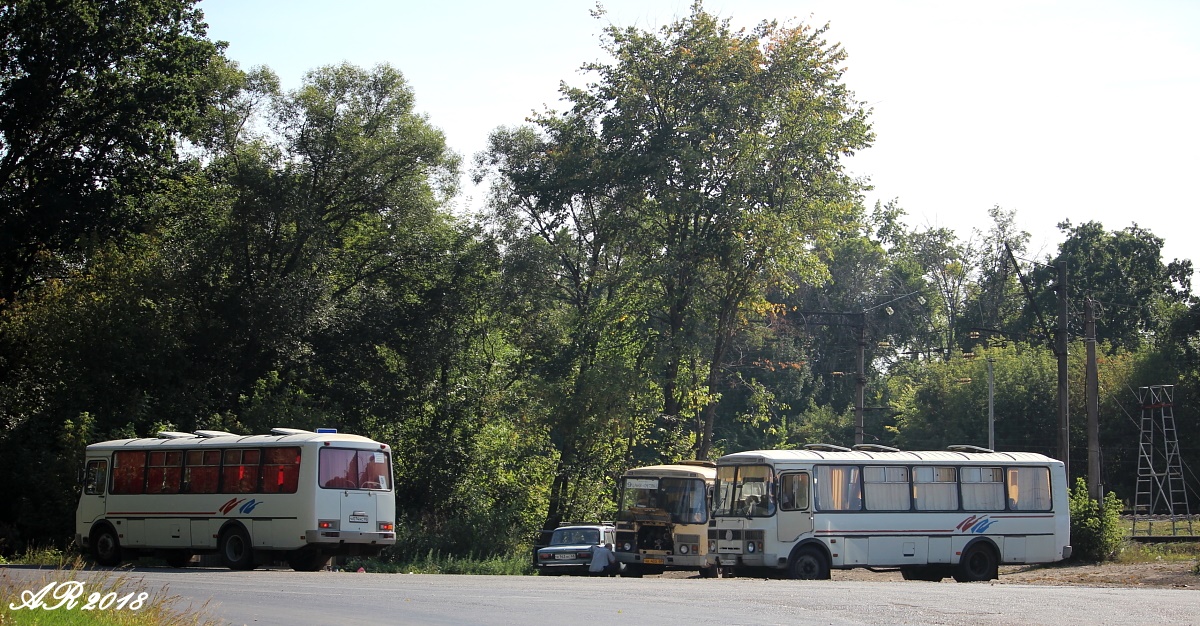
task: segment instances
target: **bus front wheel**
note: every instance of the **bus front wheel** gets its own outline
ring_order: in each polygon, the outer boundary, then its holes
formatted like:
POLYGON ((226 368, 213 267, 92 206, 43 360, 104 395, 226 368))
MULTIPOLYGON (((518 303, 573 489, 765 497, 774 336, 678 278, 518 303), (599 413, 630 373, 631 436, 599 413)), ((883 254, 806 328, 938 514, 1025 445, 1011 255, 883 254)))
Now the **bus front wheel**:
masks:
POLYGON ((987 581, 998 577, 998 561, 995 553, 991 547, 984 543, 975 543, 962 554, 960 562, 953 575, 954 579, 958 582, 976 582, 987 581))
POLYGON ((830 579, 830 567, 826 558, 819 550, 810 547, 799 550, 795 555, 790 563, 789 572, 793 579, 809 580, 830 579))
POLYGON ((246 530, 240 525, 234 525, 221 534, 219 550, 225 565, 231 569, 238 570, 250 570, 254 568, 254 555, 250 537, 246 530))
POLYGON ((98 564, 105 566, 115 566, 121 563, 121 548, 117 534, 111 526, 104 524, 93 531, 91 539, 91 549, 93 557, 98 564))

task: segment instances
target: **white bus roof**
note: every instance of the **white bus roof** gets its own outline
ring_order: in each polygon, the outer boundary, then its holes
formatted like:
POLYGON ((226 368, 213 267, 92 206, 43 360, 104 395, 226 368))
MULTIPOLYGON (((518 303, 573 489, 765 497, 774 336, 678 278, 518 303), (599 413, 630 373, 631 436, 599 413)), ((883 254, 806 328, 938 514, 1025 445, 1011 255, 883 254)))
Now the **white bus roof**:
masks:
POLYGON ((757 450, 728 454, 718 459, 717 463, 721 465, 742 464, 758 464, 795 462, 799 463, 824 462, 889 463, 935 462, 956 463, 1036 463, 1041 464, 1062 462, 1044 455, 1025 452, 993 452, 919 451, 878 452, 868 451, 771 450, 757 450))
POLYGON ((671 464, 648 466, 633 468, 626 471, 624 476, 640 477, 670 476, 677 477, 701 477, 707 479, 715 479, 716 472, 715 463, 710 465, 692 464, 671 464))
POLYGON ((87 446, 88 452, 132 448, 155 449, 193 448, 202 447, 248 447, 308 443, 354 444, 386 447, 386 445, 362 436, 342 433, 320 433, 288 429, 276 429, 279 434, 259 435, 239 435, 217 431, 198 431, 194 433, 164 432, 155 438, 141 438, 114 440, 95 443, 87 446))

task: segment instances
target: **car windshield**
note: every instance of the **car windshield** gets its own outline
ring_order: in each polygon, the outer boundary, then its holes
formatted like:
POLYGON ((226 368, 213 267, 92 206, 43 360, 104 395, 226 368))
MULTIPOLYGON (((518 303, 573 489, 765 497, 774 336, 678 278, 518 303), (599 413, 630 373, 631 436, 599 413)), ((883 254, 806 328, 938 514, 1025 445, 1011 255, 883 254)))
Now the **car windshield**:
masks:
POLYGON ((569 529, 558 529, 554 531, 550 545, 577 545, 584 544, 595 545, 599 543, 599 530, 586 528, 573 528, 569 529))

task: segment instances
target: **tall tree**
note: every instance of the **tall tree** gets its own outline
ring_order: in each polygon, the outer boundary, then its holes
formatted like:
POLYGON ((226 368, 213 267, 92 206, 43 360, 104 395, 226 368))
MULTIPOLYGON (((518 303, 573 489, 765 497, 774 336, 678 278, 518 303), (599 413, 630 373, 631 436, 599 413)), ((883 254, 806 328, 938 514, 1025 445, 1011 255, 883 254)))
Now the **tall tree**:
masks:
POLYGON ((138 214, 138 207, 122 201, 153 189, 161 168, 173 161, 179 134, 186 133, 210 97, 203 80, 219 48, 205 38, 206 27, 194 0, 17 0, 0 5, 0 166, 0 305, 12 302, 17 293, 47 278, 64 274, 92 236, 101 238, 126 229, 144 227, 145 216, 138 214))
POLYGON ((689 398, 718 389, 728 346, 750 311, 770 287, 784 288, 792 281, 820 280, 826 274, 811 245, 847 226, 856 199, 857 183, 846 174, 840 160, 872 141, 865 110, 842 83, 844 51, 824 41, 825 30, 766 22, 751 31, 736 31, 695 3, 691 14, 653 33, 631 28, 608 27, 606 47, 615 62, 587 65, 600 78, 588 91, 568 91, 575 108, 601 111, 601 136, 614 165, 611 169, 636 220, 648 277, 658 293, 652 324, 659 338, 658 364, 664 426, 677 428, 698 409, 707 407, 693 434, 695 452, 703 458, 710 452, 715 406, 701 395, 689 410, 689 398))
MULTIPOLYGON (((1136 224, 1110 233, 1099 222, 1089 222, 1076 226, 1066 220, 1058 226, 1066 236, 1056 256, 1034 270, 1031 279, 1040 311, 1055 311, 1053 289, 1057 263, 1065 260, 1069 274, 1067 299, 1077 311, 1088 297, 1099 302, 1103 312, 1097 319, 1096 330, 1097 338, 1135 352, 1144 342, 1168 335, 1165 323, 1171 316, 1165 314, 1170 307, 1189 303, 1191 298, 1192 261, 1184 259, 1164 263, 1161 257, 1163 239, 1136 224)), ((1022 322, 1028 328, 1037 328, 1032 313, 1028 311, 1022 322)), ((1081 321, 1077 323, 1075 335, 1082 335, 1081 321)))

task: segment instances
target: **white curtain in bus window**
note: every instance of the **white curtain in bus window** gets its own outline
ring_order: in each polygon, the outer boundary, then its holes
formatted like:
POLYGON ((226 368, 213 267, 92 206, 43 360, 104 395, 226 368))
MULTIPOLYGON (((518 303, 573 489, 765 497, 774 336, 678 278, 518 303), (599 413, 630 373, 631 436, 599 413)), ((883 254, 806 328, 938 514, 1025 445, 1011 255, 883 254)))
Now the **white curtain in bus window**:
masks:
POLYGON ((1004 494, 1004 488, 1001 468, 995 467, 961 467, 960 476, 963 510, 981 510, 985 511, 1000 510, 1005 509, 1004 494))
POLYGON ((818 510, 827 511, 857 511, 862 509, 861 488, 859 480, 860 468, 856 466, 817 466, 817 502, 818 510))
POLYGON ((1051 502, 1049 469, 1044 467, 1021 467, 1008 469, 1008 492, 1010 509, 1026 511, 1047 511, 1051 509, 1051 502))
POLYGON ((863 469, 865 500, 867 510, 877 511, 890 510, 909 510, 910 506, 908 467, 899 466, 868 466, 863 469))
POLYGON ((319 460, 319 483, 322 488, 343 489, 356 489, 358 476, 357 465, 357 455, 355 450, 324 447, 320 449, 319 460))
POLYGON ((958 487, 955 469, 951 467, 918 466, 913 468, 913 487, 914 509, 921 511, 941 511, 958 509, 958 487))

